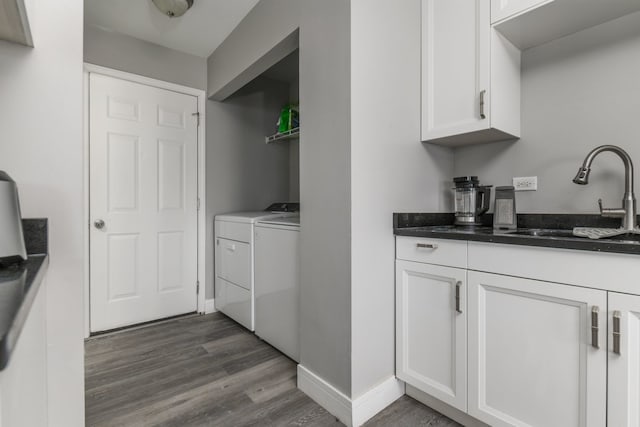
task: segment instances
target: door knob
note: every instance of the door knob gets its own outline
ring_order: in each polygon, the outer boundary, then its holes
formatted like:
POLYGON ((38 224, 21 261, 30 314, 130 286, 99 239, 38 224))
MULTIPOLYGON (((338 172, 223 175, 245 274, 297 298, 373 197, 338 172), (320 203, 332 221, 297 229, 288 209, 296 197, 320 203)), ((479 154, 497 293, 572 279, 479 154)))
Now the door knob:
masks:
POLYGON ((95 228, 99 229, 103 229, 105 225, 105 222, 103 220, 99 219, 94 222, 94 224, 95 228))

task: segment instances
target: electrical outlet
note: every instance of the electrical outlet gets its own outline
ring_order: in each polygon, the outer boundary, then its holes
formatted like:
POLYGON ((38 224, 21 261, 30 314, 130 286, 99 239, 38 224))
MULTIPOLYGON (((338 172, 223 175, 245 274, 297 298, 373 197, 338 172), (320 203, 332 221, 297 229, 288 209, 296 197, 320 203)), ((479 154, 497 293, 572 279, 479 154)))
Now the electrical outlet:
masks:
POLYGON ((537 191, 537 176, 532 177, 513 177, 513 185, 516 191, 537 191))

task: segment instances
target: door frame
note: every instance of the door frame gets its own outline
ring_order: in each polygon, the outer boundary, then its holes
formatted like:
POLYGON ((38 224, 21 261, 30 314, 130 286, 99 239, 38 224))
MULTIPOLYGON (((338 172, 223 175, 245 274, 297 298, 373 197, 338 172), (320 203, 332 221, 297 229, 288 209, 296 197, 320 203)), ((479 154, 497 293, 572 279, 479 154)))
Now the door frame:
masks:
POLYGON ((84 294, 85 338, 89 337, 90 333, 90 239, 89 174, 90 170, 89 157, 89 103, 90 99, 89 86, 89 73, 99 74, 152 87, 168 90, 196 97, 200 116, 200 124, 197 128, 197 193, 199 201, 197 213, 197 278, 199 285, 199 291, 197 295, 197 312, 201 314, 205 313, 207 305, 213 306, 212 301, 208 304, 206 300, 206 288, 205 273, 206 259, 205 255, 206 243, 206 174, 205 166, 206 158, 206 91, 113 69, 84 62, 83 67, 83 217, 85 227, 83 227, 84 257, 83 265, 84 269, 84 294))

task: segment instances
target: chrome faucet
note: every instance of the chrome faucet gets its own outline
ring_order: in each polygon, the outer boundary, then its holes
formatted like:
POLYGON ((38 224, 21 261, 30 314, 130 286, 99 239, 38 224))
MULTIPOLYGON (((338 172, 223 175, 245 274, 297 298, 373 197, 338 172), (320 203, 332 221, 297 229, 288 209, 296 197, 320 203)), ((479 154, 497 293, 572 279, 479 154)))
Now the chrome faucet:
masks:
POLYGON ((622 159, 625 169, 625 190, 622 203, 622 208, 609 209, 602 206, 602 199, 598 200, 601 214, 603 217, 622 218, 622 223, 621 228, 629 232, 636 229, 636 200, 633 190, 634 186, 633 169, 633 164, 631 159, 627 152, 617 146, 611 145, 602 145, 592 150, 586 157, 582 166, 573 180, 573 182, 580 185, 584 185, 588 184, 589 176, 591 169, 591 165, 596 156, 601 153, 607 151, 615 153, 622 159))

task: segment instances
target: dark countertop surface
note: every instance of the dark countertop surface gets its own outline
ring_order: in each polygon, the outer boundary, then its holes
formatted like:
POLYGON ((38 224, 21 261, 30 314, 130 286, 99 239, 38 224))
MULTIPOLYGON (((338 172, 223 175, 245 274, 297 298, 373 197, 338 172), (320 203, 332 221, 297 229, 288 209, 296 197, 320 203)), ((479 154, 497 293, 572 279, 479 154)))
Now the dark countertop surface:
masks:
POLYGON ((47 270, 49 262, 48 251, 48 223, 46 219, 23 219, 23 227, 28 256, 27 260, 21 263, 7 266, 0 266, 0 370, 5 369, 15 348, 16 344, 47 270))
POLYGON ((491 216, 487 214, 481 226, 469 227, 453 226, 453 214, 445 213, 395 213, 393 217, 394 221, 394 234, 398 236, 404 236, 472 241, 578 250, 640 255, 640 236, 623 235, 615 238, 595 240, 573 236, 572 232, 573 226, 588 227, 607 227, 616 228, 619 221, 615 223, 595 215, 537 214, 518 214, 518 233, 530 233, 534 235, 516 234, 512 232, 494 232, 491 222, 491 216))
POLYGON ((0 371, 6 367, 31 308, 39 289, 48 266, 48 255, 30 255, 24 263, 0 269, 0 371))

